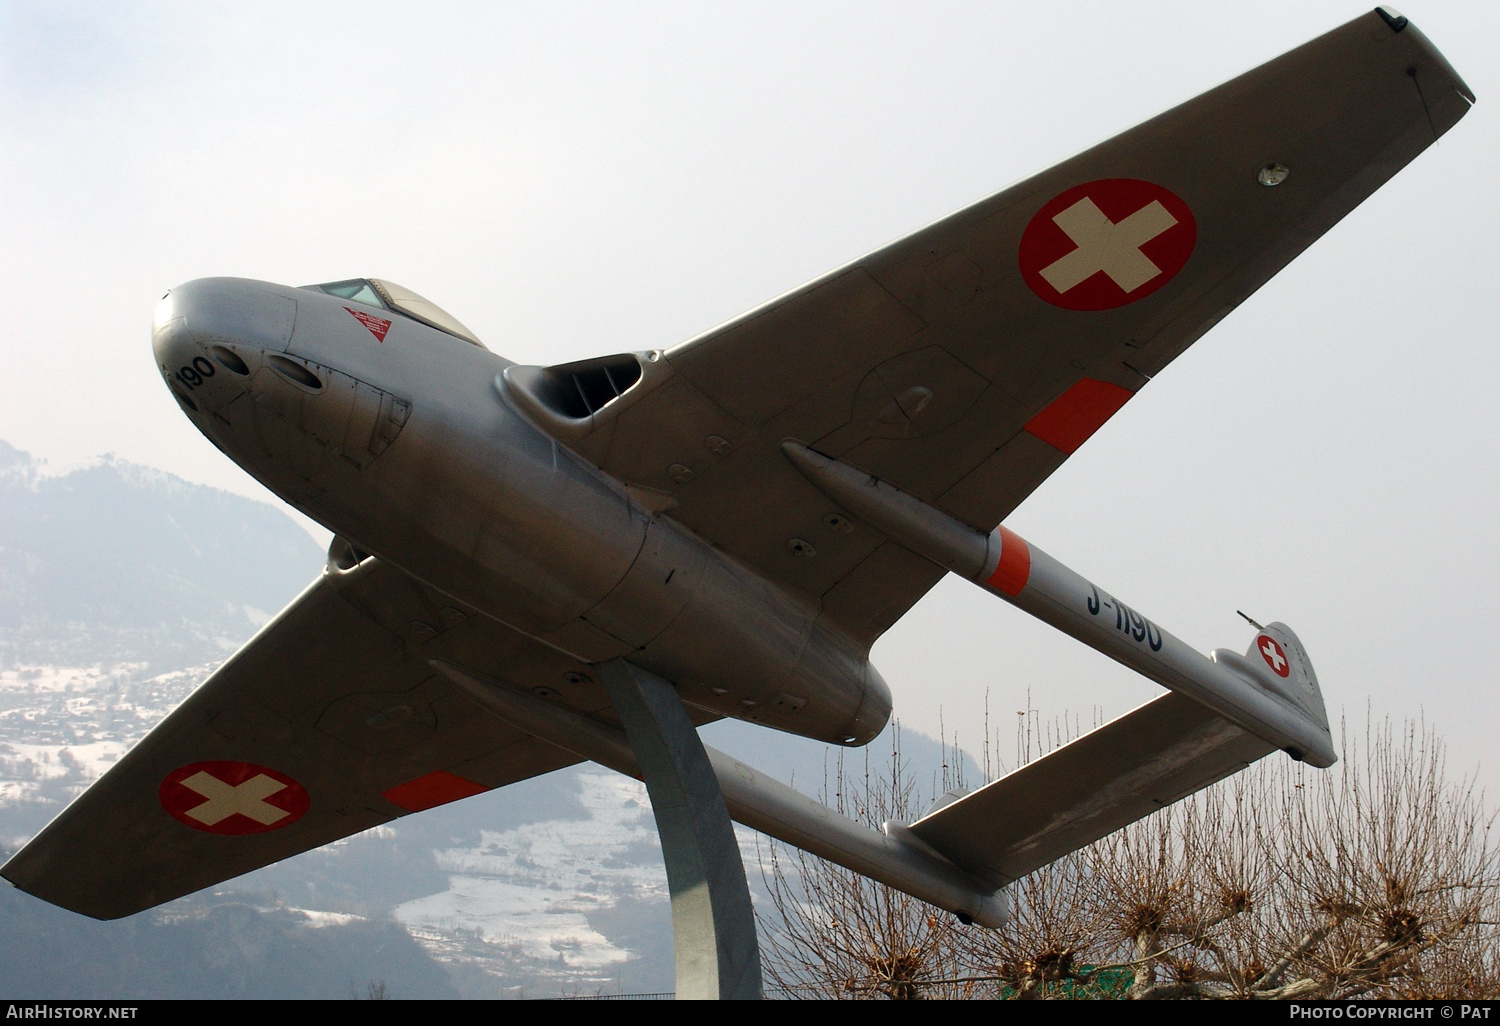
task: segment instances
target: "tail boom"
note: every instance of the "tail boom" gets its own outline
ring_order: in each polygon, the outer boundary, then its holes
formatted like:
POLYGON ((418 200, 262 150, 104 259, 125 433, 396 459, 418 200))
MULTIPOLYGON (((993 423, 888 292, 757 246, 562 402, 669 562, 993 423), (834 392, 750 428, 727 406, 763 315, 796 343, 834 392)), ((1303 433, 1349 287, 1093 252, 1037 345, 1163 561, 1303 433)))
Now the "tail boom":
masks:
POLYGON ((1255 644, 1244 659, 1221 650, 1207 657, 1003 526, 986 534, 877 478, 788 439, 782 447, 788 458, 813 484, 855 516, 915 552, 974 583, 1155 682, 1194 701, 1299 760, 1324 768, 1337 761, 1316 681, 1300 644, 1286 625, 1276 624, 1259 635, 1270 642, 1272 655, 1257 661, 1255 644), (1286 674, 1272 664, 1278 650, 1289 666, 1286 674))

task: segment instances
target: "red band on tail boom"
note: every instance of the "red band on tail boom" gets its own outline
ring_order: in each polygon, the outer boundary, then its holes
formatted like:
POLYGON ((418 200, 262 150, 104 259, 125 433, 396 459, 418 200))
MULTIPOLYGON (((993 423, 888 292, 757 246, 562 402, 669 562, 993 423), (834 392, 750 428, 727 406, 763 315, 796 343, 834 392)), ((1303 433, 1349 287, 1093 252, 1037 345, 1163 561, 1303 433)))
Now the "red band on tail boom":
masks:
POLYGON ((1026 585, 1030 575, 1031 559, 1028 545, 1022 537, 1000 525, 997 529, 1000 534, 1002 542, 1000 559, 995 570, 985 583, 1012 597, 1019 595, 1026 585))

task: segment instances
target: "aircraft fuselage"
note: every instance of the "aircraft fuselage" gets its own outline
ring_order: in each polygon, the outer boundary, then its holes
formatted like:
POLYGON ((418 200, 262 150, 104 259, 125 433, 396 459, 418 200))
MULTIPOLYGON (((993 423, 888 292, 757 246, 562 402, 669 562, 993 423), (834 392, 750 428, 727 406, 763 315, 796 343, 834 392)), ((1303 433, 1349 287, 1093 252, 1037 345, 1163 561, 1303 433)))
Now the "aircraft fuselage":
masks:
POLYGON ((511 363, 479 346, 415 320, 322 293, 241 279, 202 279, 174 289, 158 304, 153 341, 158 366, 186 414, 217 447, 275 493, 351 543, 472 608, 590 664, 623 655, 674 683, 690 704, 835 743, 864 744, 883 728, 891 711, 890 693, 860 644, 820 618, 816 602, 769 582, 667 517, 654 516, 616 482, 544 433, 503 398, 496 379, 511 363))

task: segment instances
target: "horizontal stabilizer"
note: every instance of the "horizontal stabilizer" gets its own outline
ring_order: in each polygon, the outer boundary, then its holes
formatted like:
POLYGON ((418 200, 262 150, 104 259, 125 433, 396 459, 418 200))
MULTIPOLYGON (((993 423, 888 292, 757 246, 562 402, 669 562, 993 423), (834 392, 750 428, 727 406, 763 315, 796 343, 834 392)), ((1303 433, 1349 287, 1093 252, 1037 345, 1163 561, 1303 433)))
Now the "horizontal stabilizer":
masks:
POLYGON ((1001 887, 1161 808, 1171 804, 1251 764, 1275 750, 1274 746, 1194 701, 1176 693, 1168 693, 1037 760, 923 817, 909 826, 912 833, 959 868, 1001 887))

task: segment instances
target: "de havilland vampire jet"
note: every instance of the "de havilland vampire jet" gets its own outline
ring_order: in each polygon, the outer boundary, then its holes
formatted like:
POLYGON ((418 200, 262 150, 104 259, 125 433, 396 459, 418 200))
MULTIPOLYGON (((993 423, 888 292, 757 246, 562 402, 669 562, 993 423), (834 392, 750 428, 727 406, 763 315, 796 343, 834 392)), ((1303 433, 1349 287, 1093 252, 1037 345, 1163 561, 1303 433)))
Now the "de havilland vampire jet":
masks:
POLYGON ((1247 651, 1203 654, 999 524, 1153 376, 1461 118, 1474 96, 1436 49, 1400 14, 1381 8, 1112 139, 676 347, 543 367, 509 363, 438 306, 386 280, 360 279, 303 287, 212 277, 174 288, 157 307, 152 346, 164 380, 189 420, 243 469, 337 535, 319 578, 2 868, 21 889, 91 917, 117 918, 400 817, 590 759, 651 780, 652 768, 606 678, 620 669, 669 684, 694 724, 731 716, 838 745, 865 745, 887 724, 892 694, 867 657, 873 642, 951 571, 1164 685, 1164 695, 1016 772, 877 833, 716 752, 707 752, 730 816, 989 927, 1003 922, 1008 883, 1277 749, 1321 768, 1336 758, 1313 665, 1290 627, 1259 624, 1247 651))

